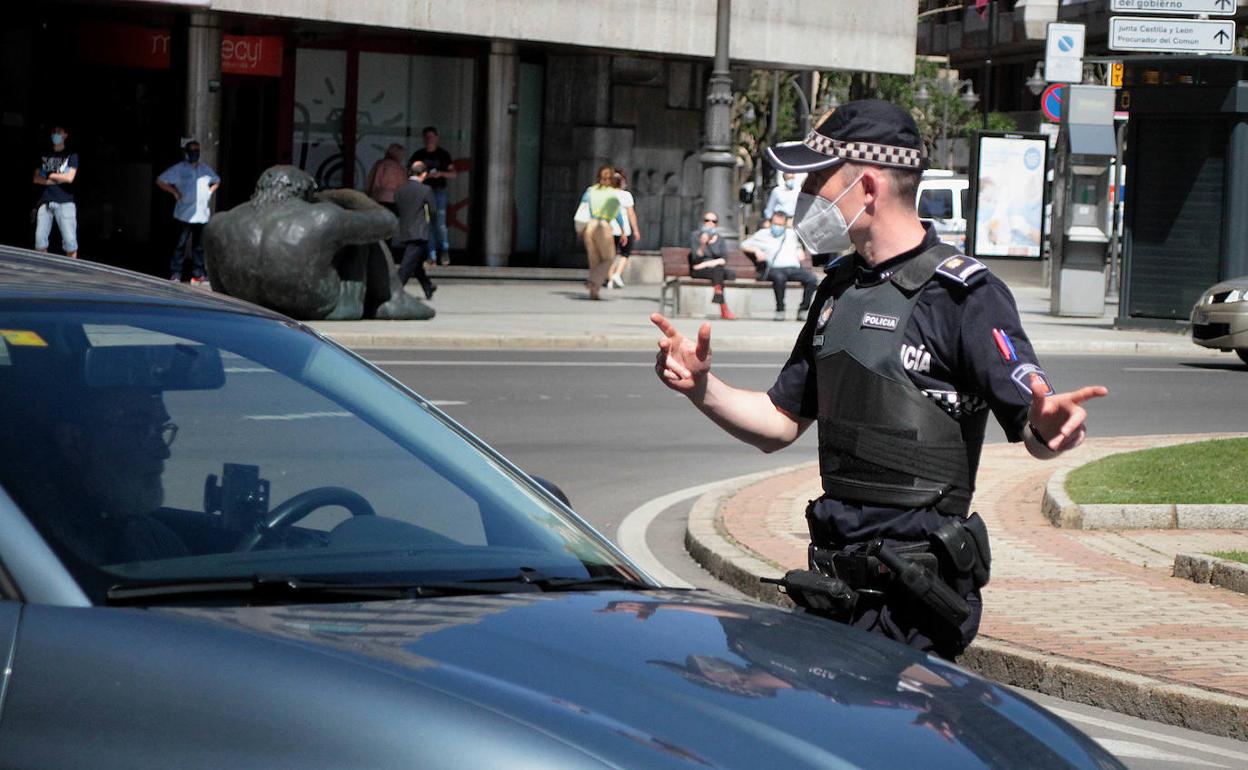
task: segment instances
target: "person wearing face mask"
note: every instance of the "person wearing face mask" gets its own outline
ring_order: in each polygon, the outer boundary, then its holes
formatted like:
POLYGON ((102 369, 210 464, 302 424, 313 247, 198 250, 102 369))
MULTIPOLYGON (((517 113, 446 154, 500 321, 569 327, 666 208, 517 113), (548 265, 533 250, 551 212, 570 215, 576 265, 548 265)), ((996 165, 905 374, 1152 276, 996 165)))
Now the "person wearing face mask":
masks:
POLYGON ((753 234, 741 244, 741 250, 755 260, 761 271, 760 280, 769 280, 773 285, 776 301, 775 321, 785 321, 785 300, 786 284, 792 280, 802 283, 803 295, 797 313, 797 320, 804 320, 819 282, 813 273, 801 265, 806 253, 793 229, 787 226, 788 217, 784 211, 778 209, 771 217, 769 226, 753 234))
POLYGON ((181 282, 185 253, 189 242, 192 255, 192 285, 202 285, 206 279, 203 243, 203 229, 211 215, 211 199, 220 184, 220 177, 208 164, 201 162, 201 147, 197 140, 191 139, 183 144, 184 160, 166 169, 156 180, 156 186, 174 198, 173 216, 178 224, 178 234, 171 262, 171 280, 181 282))
POLYGON ((694 278, 709 280, 712 284, 713 290, 712 302, 720 306, 721 318, 725 320, 736 320, 736 315, 728 308, 724 296, 724 282, 737 278, 735 271, 727 267, 728 254, 725 242, 720 236, 718 230, 719 217, 714 211, 707 211, 704 215, 701 227, 692 234, 689 257, 690 275, 694 278))
POLYGON ((51 151, 41 155, 33 177, 33 182, 39 189, 39 196, 34 215, 36 227, 35 238, 36 251, 48 252, 52 223, 56 222, 61 238, 61 246, 67 257, 74 258, 78 256, 76 205, 72 190, 79 164, 77 153, 67 151, 66 144, 69 134, 63 126, 54 126, 51 135, 51 151))
POLYGON ((816 423, 823 494, 807 507, 810 567, 845 582, 856 598, 842 621, 953 660, 976 635, 981 615, 980 587, 988 581, 990 558, 986 526, 969 508, 988 415, 992 413, 1010 442, 1022 442, 1031 455, 1045 460, 1081 445, 1086 433, 1084 403, 1109 392, 1099 385, 1058 393, 1041 367, 1022 327, 1011 291, 980 262, 943 243, 915 212, 916 189, 925 163, 918 128, 908 113, 885 100, 862 100, 840 106, 802 140, 770 147, 768 157, 777 169, 808 174, 795 210, 796 231, 810 253, 846 253, 831 261, 791 354, 768 392, 737 390, 711 374, 710 324, 688 340, 661 314, 651 317, 662 333, 655 369, 660 379, 734 436, 769 453, 788 446, 816 423))
POLYGON ((783 172, 781 184, 772 189, 763 212, 764 218, 769 222, 776 212, 783 212, 789 219, 794 215, 798 196, 800 192, 801 182, 796 174, 788 172, 783 172))

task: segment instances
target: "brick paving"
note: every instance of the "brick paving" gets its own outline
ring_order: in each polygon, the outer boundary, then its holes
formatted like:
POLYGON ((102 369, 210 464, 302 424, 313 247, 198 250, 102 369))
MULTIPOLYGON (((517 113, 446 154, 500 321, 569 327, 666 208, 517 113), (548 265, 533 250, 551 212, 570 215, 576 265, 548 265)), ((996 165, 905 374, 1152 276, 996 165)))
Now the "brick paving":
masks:
MULTIPOLYGON (((1090 439, 1086 446, 1049 463, 1036 462, 1020 445, 993 445, 984 448, 974 506, 987 521, 992 535, 993 579, 984 591, 986 612, 980 635, 1041 652, 1235 696, 1248 697, 1248 595, 1171 577, 1174 553, 1248 549, 1248 530, 1141 530, 1097 531, 1067 530, 1054 527, 1039 511, 1045 484, 1056 469, 1078 465, 1107 454, 1208 437, 1145 437, 1090 439)), ((807 539, 804 512, 807 501, 820 494, 816 465, 810 465, 748 485, 721 503, 717 515, 719 529, 730 539, 781 570, 805 566, 807 539)))

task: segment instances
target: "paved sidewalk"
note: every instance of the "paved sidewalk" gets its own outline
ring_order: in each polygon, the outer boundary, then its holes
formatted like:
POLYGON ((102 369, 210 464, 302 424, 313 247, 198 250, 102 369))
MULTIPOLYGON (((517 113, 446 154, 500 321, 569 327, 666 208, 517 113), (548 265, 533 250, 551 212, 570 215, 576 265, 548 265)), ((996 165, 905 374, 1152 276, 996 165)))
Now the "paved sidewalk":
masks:
MULTIPOLYGON (((632 285, 622 290, 603 290, 605 301, 589 302, 583 284, 577 281, 468 279, 439 277, 436 267, 431 272, 439 287, 431 303, 439 314, 429 321, 361 321, 313 322, 315 328, 350 347, 470 349, 654 349, 657 332, 647 318, 658 309, 659 285, 632 285)), ((1202 357, 1221 354, 1194 345, 1185 333, 1113 329, 1116 306, 1108 304, 1105 316, 1094 318, 1059 318, 1049 315, 1049 290, 1035 285, 1013 286, 1023 323, 1039 353, 1157 354, 1202 357)), ((790 351, 800 326, 794 319, 776 323, 768 311, 765 316, 731 321, 713 318, 713 345, 718 350, 790 351)), ((692 334, 704 318, 678 318, 675 323, 683 332, 692 334)))
MULTIPOLYGON (((974 505, 990 526, 994 575, 984 591, 985 613, 980 639, 960 661, 996 680, 1154 720, 1248 741, 1248 595, 1170 577, 1175 552, 1248 549, 1248 531, 1090 531, 1056 529, 1040 513, 1044 484, 1057 468, 1075 466, 1110 453, 1213 437, 1209 435, 1091 439, 1085 447, 1048 463, 1035 462, 1020 445, 985 446, 974 505)), ((806 501, 820 495, 817 467, 812 464, 699 500, 689 520, 690 551, 713 572, 759 598, 777 600, 772 587, 759 585, 756 577, 805 566, 807 535, 804 513, 806 501)))

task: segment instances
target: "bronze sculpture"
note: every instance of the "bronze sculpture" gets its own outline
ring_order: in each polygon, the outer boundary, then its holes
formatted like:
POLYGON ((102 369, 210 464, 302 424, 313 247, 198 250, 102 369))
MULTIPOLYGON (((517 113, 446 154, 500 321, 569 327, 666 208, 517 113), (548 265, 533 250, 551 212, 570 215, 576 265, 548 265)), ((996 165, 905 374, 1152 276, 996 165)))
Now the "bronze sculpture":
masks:
POLYGON ((297 167, 279 165, 262 172, 250 201, 213 217, 205 229, 206 263, 213 290, 268 307, 300 320, 429 319, 435 315, 434 309, 402 290, 386 241, 397 230, 397 219, 391 212, 354 189, 317 190, 313 178, 297 167))

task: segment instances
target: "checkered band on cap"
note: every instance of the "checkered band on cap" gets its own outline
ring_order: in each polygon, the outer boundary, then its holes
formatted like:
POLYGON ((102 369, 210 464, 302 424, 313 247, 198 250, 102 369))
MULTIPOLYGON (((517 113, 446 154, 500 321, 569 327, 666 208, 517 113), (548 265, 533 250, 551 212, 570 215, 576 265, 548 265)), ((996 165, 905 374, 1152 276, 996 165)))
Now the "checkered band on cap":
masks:
POLYGON ((922 170, 923 166, 922 154, 920 150, 889 145, 864 142, 849 142, 828 138, 813 129, 803 141, 805 146, 824 155, 848 160, 902 168, 908 168, 922 170))

